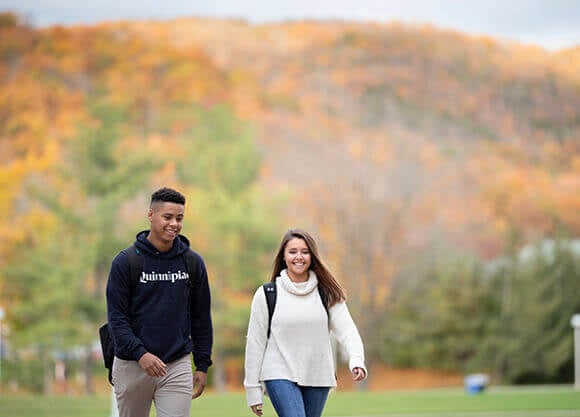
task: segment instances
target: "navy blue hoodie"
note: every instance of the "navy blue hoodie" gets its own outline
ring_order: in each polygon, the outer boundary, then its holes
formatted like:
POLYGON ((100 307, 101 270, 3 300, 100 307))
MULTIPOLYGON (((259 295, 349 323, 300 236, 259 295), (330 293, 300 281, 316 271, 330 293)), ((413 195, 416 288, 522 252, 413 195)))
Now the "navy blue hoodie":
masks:
POLYGON ((143 231, 137 234, 135 245, 140 251, 143 258, 143 270, 138 283, 131 282, 130 266, 126 255, 121 251, 112 262, 106 292, 108 321, 115 345, 115 356, 125 360, 138 360, 147 352, 154 354, 166 363, 173 362, 192 351, 196 370, 205 372, 212 363, 211 354, 213 339, 210 292, 205 265, 200 255, 196 253, 198 269, 195 273, 195 289, 190 293, 190 282, 183 254, 189 250, 189 240, 180 234, 174 241, 173 246, 168 252, 159 252, 147 239, 148 231, 143 231))

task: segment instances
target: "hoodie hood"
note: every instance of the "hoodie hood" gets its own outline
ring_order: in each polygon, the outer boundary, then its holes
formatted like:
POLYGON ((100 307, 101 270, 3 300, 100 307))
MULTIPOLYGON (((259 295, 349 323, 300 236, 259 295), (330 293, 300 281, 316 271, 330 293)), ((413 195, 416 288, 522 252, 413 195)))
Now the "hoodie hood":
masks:
POLYGON ((166 252, 160 252, 147 238, 149 230, 144 230, 136 234, 136 239, 134 243, 137 248, 151 255, 165 259, 173 258, 183 254, 190 248, 190 242, 186 237, 180 234, 176 237, 170 250, 166 252))

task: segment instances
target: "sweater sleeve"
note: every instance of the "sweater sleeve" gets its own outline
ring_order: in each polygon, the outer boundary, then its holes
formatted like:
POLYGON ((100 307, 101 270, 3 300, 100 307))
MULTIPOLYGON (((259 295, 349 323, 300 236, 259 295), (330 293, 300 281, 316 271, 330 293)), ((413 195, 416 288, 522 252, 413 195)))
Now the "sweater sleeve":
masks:
POLYGON ((199 257, 197 276, 197 286, 192 293, 192 299, 190 304, 191 324, 191 336, 193 343, 193 357, 195 366, 197 371, 207 372, 212 363, 211 359, 213 343, 213 327, 211 313, 211 297, 208 277, 206 268, 203 260, 199 257))
POLYGON ((261 286, 255 293, 252 301, 246 341, 245 356, 245 372, 244 385, 248 406, 259 404, 263 402, 260 374, 267 343, 267 336, 268 314, 265 293, 261 286))
POLYGON ((129 263, 125 254, 121 252, 115 258, 112 263, 107 283, 106 292, 106 297, 107 311, 109 326, 114 340, 115 350, 115 355, 122 359, 138 361, 146 351, 145 347, 140 339, 136 337, 131 326, 129 313, 132 281, 129 263))
POLYGON ((329 319, 330 329, 333 333, 339 345, 347 356, 349 369, 351 370, 357 367, 364 369, 365 373, 365 378, 368 373, 365 364, 364 347, 361 337, 345 302, 344 301, 336 304, 329 309, 329 319))

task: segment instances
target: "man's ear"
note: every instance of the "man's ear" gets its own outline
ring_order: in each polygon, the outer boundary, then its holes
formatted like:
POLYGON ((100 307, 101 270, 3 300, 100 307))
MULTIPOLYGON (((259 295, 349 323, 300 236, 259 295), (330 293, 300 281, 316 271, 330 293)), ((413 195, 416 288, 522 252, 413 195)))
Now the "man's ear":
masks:
POLYGON ((149 208, 147 216, 150 222, 151 220, 152 222, 153 213, 153 209, 151 208, 149 208))

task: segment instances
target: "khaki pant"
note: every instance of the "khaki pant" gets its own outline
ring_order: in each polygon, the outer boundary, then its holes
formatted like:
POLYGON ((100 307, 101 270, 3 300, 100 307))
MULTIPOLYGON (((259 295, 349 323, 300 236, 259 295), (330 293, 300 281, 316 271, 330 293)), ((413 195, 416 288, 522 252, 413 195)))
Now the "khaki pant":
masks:
POLYGON ((114 358, 112 373, 115 394, 120 417, 149 417, 152 402, 154 401, 157 417, 189 417, 191 405, 193 388, 193 375, 190 355, 187 355, 167 365, 167 374, 163 377, 149 377, 136 361, 130 361, 114 358))

